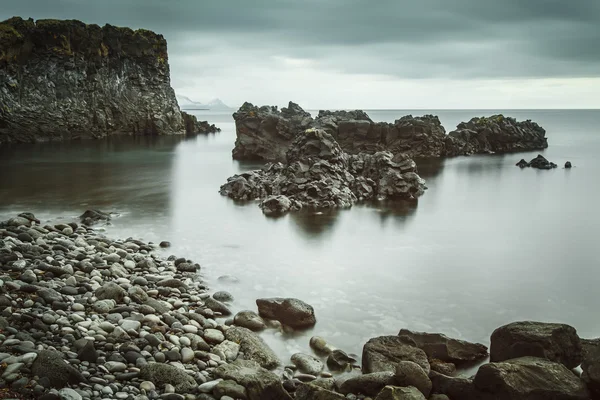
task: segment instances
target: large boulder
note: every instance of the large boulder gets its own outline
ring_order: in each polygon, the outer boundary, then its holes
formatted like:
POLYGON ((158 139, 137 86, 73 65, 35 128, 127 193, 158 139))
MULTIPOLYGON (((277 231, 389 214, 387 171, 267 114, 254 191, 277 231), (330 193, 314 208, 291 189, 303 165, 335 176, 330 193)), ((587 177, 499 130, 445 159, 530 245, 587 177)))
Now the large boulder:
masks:
POLYGON ((234 323, 235 325, 247 328, 253 331, 260 331, 265 329, 266 325, 264 321, 256 312, 249 310, 244 310, 237 313, 234 318, 234 323))
POLYGON ((491 334, 490 358, 493 362, 528 356, 544 358, 564 364, 567 368, 574 368, 581 364, 583 355, 581 342, 574 327, 565 324, 536 322, 530 321, 520 321, 511 323, 498 328, 491 334))
POLYGON ((427 373, 417 364, 411 361, 400 361, 396 367, 395 378, 395 384, 402 387, 412 386, 416 388, 426 397, 428 397, 432 389, 432 383, 427 373))
POLYGON ((32 375, 41 378, 47 378, 51 386, 55 388, 60 388, 64 387, 68 384, 74 384, 74 385, 87 382, 84 376, 79 371, 64 360, 61 352, 50 350, 44 350, 39 352, 37 357, 33 363, 31 369, 32 375))
POLYGON ((153 382, 156 386, 161 387, 167 384, 173 385, 176 391, 180 393, 186 393, 192 391, 197 385, 195 380, 183 370, 171 365, 156 363, 151 363, 140 366, 140 379, 147 380, 153 382))
POLYGON ((324 368, 323 362, 314 356, 302 353, 296 353, 291 356, 291 361, 297 368, 300 372, 311 375, 318 376, 324 368))
POLYGON ((229 364, 223 364, 214 370, 214 375, 220 378, 234 381, 246 388, 246 393, 249 400, 291 400, 292 398, 283 387, 281 380, 277 375, 263 368, 255 362, 250 360, 237 360, 229 364))
POLYGON ((586 339, 582 339, 583 355, 583 361, 581 365, 583 372, 581 377, 587 385, 590 391, 600 399, 600 339, 594 339, 590 340, 586 339))
POLYGON ((476 389, 487 398, 502 400, 589 400, 589 394, 584 382, 563 365, 540 358, 530 357, 523 357, 502 362, 485 364, 479 368, 474 378, 473 382, 476 389))
POLYGON ((369 340, 363 347, 362 360, 362 369, 364 373, 378 372, 385 371, 394 372, 401 361, 411 361, 417 364, 428 374, 430 370, 430 366, 425 352, 416 346, 414 342, 407 338, 399 336, 381 336, 369 340))
POLYGON ((230 327, 225 333, 226 339, 240 345, 240 350, 244 355, 246 359, 251 360, 257 363, 263 368, 272 369, 276 368, 280 363, 278 358, 270 347, 266 344, 262 338, 252 331, 243 327, 230 327))
POLYGON ((414 341, 417 346, 425 352, 430 360, 434 359, 459 365, 484 359, 488 356, 488 350, 485 345, 451 338, 439 333, 416 332, 405 329, 401 329, 398 335, 407 337, 414 341))
POLYGON ((312 306, 296 298, 264 298, 255 300, 258 307, 259 315, 264 318, 278 320, 283 324, 295 328, 307 328, 315 325, 316 321, 314 310, 312 306))

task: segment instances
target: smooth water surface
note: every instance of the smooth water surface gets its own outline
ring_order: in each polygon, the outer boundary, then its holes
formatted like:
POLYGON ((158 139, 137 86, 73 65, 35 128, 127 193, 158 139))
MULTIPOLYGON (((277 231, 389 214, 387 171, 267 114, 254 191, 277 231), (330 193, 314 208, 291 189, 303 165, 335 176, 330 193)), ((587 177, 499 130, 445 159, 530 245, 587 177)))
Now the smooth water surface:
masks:
MULTIPOLYGON (((236 131, 230 113, 197 112, 198 116, 222 127, 222 133, 189 139, 169 138, 117 138, 105 140, 0 147, 0 217, 4 219, 22 211, 31 211, 44 220, 72 219, 89 207, 122 213, 106 231, 114 238, 136 237, 151 241, 169 240, 174 244, 165 254, 178 254, 202 263, 202 276, 214 290, 229 290, 236 298, 233 309, 256 309, 255 298, 272 296, 297 297, 315 306, 318 323, 312 331, 283 336, 270 330, 263 335, 284 360, 296 351, 308 349, 308 338, 315 333, 348 352, 360 354, 364 342, 375 335, 396 334, 400 328, 441 332, 460 338, 488 343, 491 332, 502 324, 521 319, 565 322, 574 325, 583 337, 600 337, 600 322, 597 318, 597 287, 600 280, 600 257, 597 246, 600 217, 595 207, 600 196, 600 131, 600 111, 503 111, 519 119, 532 119, 546 128, 550 147, 542 154, 560 166, 552 171, 520 169, 514 165, 520 158, 532 159, 538 152, 495 156, 476 156, 418 162, 420 171, 429 188, 417 205, 381 203, 319 213, 303 212, 276 219, 265 217, 255 203, 241 205, 219 195, 218 188, 231 175, 259 165, 243 164, 230 159, 236 131), (219 283, 216 278, 227 273, 239 278, 239 283, 219 283), (561 168, 568 159, 575 165, 571 171, 561 168)), ((391 122, 405 114, 437 113, 447 130, 474 116, 490 115, 497 111, 396 111, 369 111, 372 119, 391 122)))

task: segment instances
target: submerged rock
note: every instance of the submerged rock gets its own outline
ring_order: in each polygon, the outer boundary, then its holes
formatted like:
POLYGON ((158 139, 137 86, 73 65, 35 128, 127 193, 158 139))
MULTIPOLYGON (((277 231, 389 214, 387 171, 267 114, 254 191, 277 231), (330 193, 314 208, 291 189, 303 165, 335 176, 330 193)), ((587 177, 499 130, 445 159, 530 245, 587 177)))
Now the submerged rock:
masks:
POLYGON ((557 168, 556 164, 549 161, 541 155, 539 155, 533 159, 529 162, 527 162, 522 158, 516 165, 522 168, 530 167, 540 169, 546 169, 546 170, 550 169, 557 168))
POLYGON ((565 164, 564 168, 568 169, 573 167, 572 166, 572 165, 570 161, 567 161, 565 164))
POLYGON ((87 210, 79 217, 83 225, 91 226, 100 222, 106 222, 111 220, 111 214, 103 212, 99 210, 87 210))
POLYGON ((256 303, 258 307, 259 315, 264 318, 278 320, 283 324, 295 328, 307 328, 315 325, 316 321, 313 307, 306 303, 298 299, 292 298, 266 298, 262 299, 257 299, 256 303))
POLYGON ((565 324, 547 323, 529 321, 521 321, 508 324, 498 328, 491 334, 490 359, 494 362, 507 360, 527 356, 543 358, 564 364, 567 368, 575 368, 581 363, 583 356, 581 342, 574 327, 565 324))

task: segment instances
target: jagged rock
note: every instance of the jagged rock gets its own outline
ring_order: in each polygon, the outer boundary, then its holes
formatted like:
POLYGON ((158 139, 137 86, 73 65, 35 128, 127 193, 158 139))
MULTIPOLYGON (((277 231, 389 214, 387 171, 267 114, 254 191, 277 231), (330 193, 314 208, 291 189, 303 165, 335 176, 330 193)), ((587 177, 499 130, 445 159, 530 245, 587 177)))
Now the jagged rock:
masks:
POLYGON ((257 299, 256 303, 258 307, 259 315, 264 318, 278 320, 283 324, 295 328, 307 328, 315 325, 316 321, 313 307, 306 303, 298 299, 292 298, 267 298, 263 299, 257 299))
POLYGON ((583 371, 582 376, 583 381, 586 383, 590 391, 600 398, 600 339, 594 339, 590 340, 586 339, 581 339, 583 350, 583 360, 581 367, 583 371))
POLYGON ((261 367, 269 369, 274 369, 280 364, 279 360, 273 351, 263 340, 263 339, 249 329, 241 327, 232 327, 225 332, 226 339, 240 345, 240 351, 244 354, 246 359, 257 362, 261 367))
POLYGON ((584 400, 589 399, 589 393, 584 383, 568 369, 564 365, 543 359, 531 357, 523 357, 502 362, 485 364, 480 367, 474 378, 473 382, 478 392, 482 393, 490 398, 504 400, 584 400))
POLYGON ((395 372, 397 365, 402 361, 413 361, 422 368, 427 374, 431 370, 426 353, 415 345, 414 341, 404 337, 396 336, 381 336, 369 340, 363 347, 362 360, 362 369, 364 373, 384 371, 395 372))
POLYGON ((339 392, 343 394, 353 393, 354 394, 360 393, 373 396, 378 394, 385 386, 395 384, 395 377, 393 372, 384 371, 382 372, 375 372, 354 376, 342 381, 338 388, 339 392))
POLYGON ((229 364, 223 364, 214 370, 214 375, 220 378, 234 381, 246 388, 246 391, 248 400, 291 400, 290 396, 285 390, 279 377, 273 373, 263 368, 254 361, 246 360, 237 360, 229 364))
POLYGON ((545 358, 551 361, 562 363, 569 368, 576 368, 581 362, 583 356, 581 342, 574 327, 565 324, 547 323, 528 321, 521 321, 508 324, 498 328, 491 335, 490 357, 491 361, 502 361, 527 356, 545 358))
POLYGON ((197 385, 196 381, 182 370, 172 365, 156 363, 141 365, 140 372, 140 378, 146 380, 150 381, 161 387, 167 384, 173 385, 176 391, 182 393, 187 393, 194 389, 197 385))
POLYGON ((381 392, 376 396, 375 400, 426 400, 427 398, 416 388, 412 386, 403 387, 393 386, 390 385, 383 388, 381 392))
POLYGON ((521 168, 531 167, 530 166, 530 165, 526 160, 522 159, 515 165, 521 168))
POLYGON ((47 378, 51 386, 55 388, 60 388, 64 387, 68 384, 74 384, 85 383, 87 382, 84 376, 76 369, 64 361, 62 353, 51 350, 44 350, 39 352, 37 357, 33 363, 31 369, 32 375, 41 378, 47 378))
POLYGON ((206 306, 212 310, 216 312, 218 312, 225 316, 231 315, 232 314, 229 308, 223 303, 211 297, 209 297, 204 300, 206 306))
POLYGON ((445 155, 450 156, 484 153, 503 153, 544 149, 548 146, 544 128, 529 120, 519 122, 513 118, 504 116, 500 114, 487 117, 476 117, 467 122, 461 122, 456 129, 448 134, 445 155))
POLYGON ((210 124, 206 121, 199 121, 195 116, 182 111, 181 113, 183 120, 184 127, 186 135, 204 134, 220 132, 220 129, 215 126, 214 124, 210 124))
POLYGON ((295 392, 295 400, 342 400, 346 399, 346 397, 338 393, 332 391, 325 388, 320 387, 311 383, 300 383, 297 388, 295 392))
POLYGON ((276 107, 264 106, 259 108, 246 101, 233 116, 235 121, 237 138, 232 153, 234 159, 260 159, 268 161, 284 160, 287 149, 296 135, 310 127, 313 121, 310 114, 301 109, 297 104, 290 102, 287 108, 283 108, 280 112, 276 107))
POLYGON ((549 161, 541 155, 538 155, 537 157, 533 159, 529 162, 529 166, 533 168, 542 169, 552 169, 557 167, 557 165, 556 164, 549 161))
POLYGON ((367 154, 351 155, 344 153, 333 137, 322 130, 311 129, 297 136, 291 144, 286 154, 286 163, 267 164, 263 169, 232 176, 220 189, 221 194, 237 200, 262 200, 260 206, 265 213, 279 213, 298 210, 302 208, 328 208, 332 207, 347 208, 359 200, 394 198, 413 200, 422 195, 425 189, 424 181, 417 175, 415 162, 401 154, 394 156, 388 152, 382 152, 371 155, 367 154))
POLYGON ((536 150, 546 148, 547 142, 543 128, 530 121, 518 122, 513 118, 496 115, 489 117, 474 118, 458 125, 456 130, 447 135, 437 116, 427 115, 416 117, 409 115, 400 118, 393 123, 373 122, 364 111, 320 111, 315 120, 298 105, 290 102, 289 107, 279 112, 276 107, 265 106, 258 108, 246 102, 235 115, 237 140, 233 153, 234 159, 256 159, 284 162, 287 149, 297 135, 309 128, 323 129, 336 140, 344 151, 350 154, 358 154, 362 152, 371 154, 383 151, 388 151, 394 154, 403 153, 411 157, 433 157, 467 155, 477 153, 495 153, 536 150))
POLYGON ((2 37, 0 41, 0 81, 7 83, 0 87, 0 96, 3 100, 0 109, 0 142, 25 142, 104 137, 115 134, 144 135, 184 134, 183 119, 171 86, 166 41, 163 36, 144 29, 135 31, 110 25, 89 25, 73 20, 25 20, 15 17, 1 23, 2 37))
POLYGON ((96 224, 100 222, 106 222, 111 220, 111 214, 103 212, 99 210, 87 210, 79 217, 82 224, 89 226, 96 224))
POLYGON ((398 335, 407 337, 414 341, 416 345, 426 353, 429 359, 435 359, 454 364, 459 365, 470 362, 484 360, 488 355, 488 350, 485 345, 478 343, 473 343, 461 340, 450 338, 442 334, 438 333, 415 332, 405 329, 401 329, 398 335))
POLYGON ((355 359, 347 355, 344 351, 338 349, 334 349, 329 355, 327 359, 327 365, 331 371, 344 371, 351 370, 353 365, 356 361, 355 359))

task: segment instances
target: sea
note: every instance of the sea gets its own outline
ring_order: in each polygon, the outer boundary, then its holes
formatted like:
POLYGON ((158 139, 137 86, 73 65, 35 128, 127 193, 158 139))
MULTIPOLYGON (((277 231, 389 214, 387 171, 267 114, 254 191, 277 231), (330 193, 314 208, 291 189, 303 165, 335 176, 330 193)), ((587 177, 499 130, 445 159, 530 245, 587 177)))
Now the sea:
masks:
POLYGON ((417 203, 383 202, 356 205, 350 209, 292 213, 276 219, 264 216, 255 202, 240 204, 218 194, 219 188, 231 175, 260 167, 260 163, 235 162, 231 156, 236 134, 231 112, 194 111, 198 118, 218 125, 222 132, 190 138, 162 137, 120 137, 72 142, 9 145, 0 147, 0 219, 25 211, 33 212, 44 224, 71 221, 88 208, 119 213, 105 229, 106 236, 172 242, 172 247, 160 252, 186 257, 202 264, 200 276, 213 291, 226 290, 234 296, 232 310, 256 310, 255 299, 265 297, 296 297, 314 306, 318 324, 308 331, 287 333, 271 329, 261 334, 285 363, 294 352, 309 350, 309 337, 319 335, 336 347, 360 357, 363 344, 371 337, 397 334, 400 329, 443 333, 452 337, 489 344, 490 335, 498 326, 521 319, 572 324, 583 338, 599 337, 598 290, 600 283, 600 177, 600 110, 369 110, 372 120, 392 122, 404 115, 437 114, 447 131, 475 116, 504 115, 536 121, 547 130, 549 148, 540 152, 418 160, 419 172, 429 188, 417 203), (514 165, 522 158, 530 160, 539 153, 560 166, 552 170, 520 169, 514 165), (571 170, 562 168, 567 160, 573 163, 571 170), (236 279, 219 280, 224 275, 236 279))

